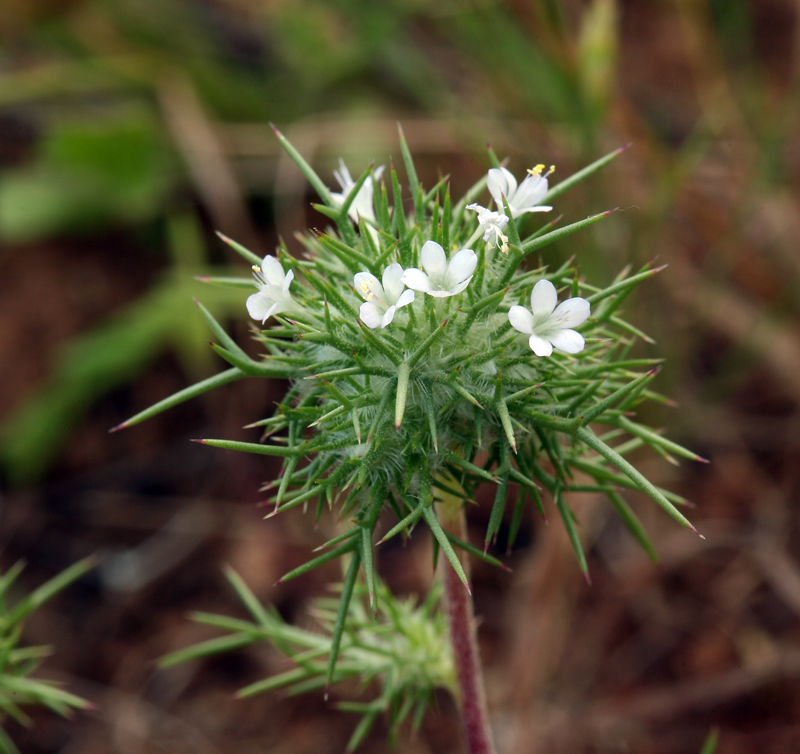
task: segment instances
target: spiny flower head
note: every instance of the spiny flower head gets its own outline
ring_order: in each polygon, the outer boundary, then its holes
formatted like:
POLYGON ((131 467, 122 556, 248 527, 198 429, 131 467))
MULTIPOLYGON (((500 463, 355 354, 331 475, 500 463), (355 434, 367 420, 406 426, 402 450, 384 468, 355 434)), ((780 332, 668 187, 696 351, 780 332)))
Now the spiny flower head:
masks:
MULTIPOLYGON (((391 201, 385 180, 373 191, 374 228, 360 211, 356 229, 349 210, 374 172, 367 167, 342 199, 334 194, 290 143, 276 130, 280 142, 323 200, 316 208, 331 221, 332 227, 304 238, 305 256, 290 256, 286 247, 261 262, 257 308, 248 302, 249 314, 266 325, 256 336, 265 354, 251 360, 204 311, 220 342, 214 349, 232 368, 125 422, 125 427, 204 390, 246 376, 288 378, 288 393, 271 414, 254 423, 265 432, 261 442, 202 440, 205 444, 284 458, 283 475, 269 485, 274 514, 315 501, 317 516, 330 505, 346 527, 323 553, 283 577, 285 581, 343 554, 352 556, 342 598, 347 600, 360 567, 371 596, 375 586, 373 539, 383 510, 391 510, 399 521, 383 537, 408 534, 423 520, 457 573, 466 581, 454 547, 464 548, 497 564, 494 558, 446 534, 438 522, 433 501, 443 494, 474 500, 480 484, 495 485, 495 499, 485 537, 486 548, 499 532, 509 497, 516 499, 507 546, 512 547, 527 498, 545 516, 543 495, 551 500, 569 533, 581 570, 588 572, 580 534, 565 494, 573 488, 603 494, 640 543, 652 554, 646 535, 618 488, 643 490, 680 524, 693 528, 676 506, 684 499, 651 484, 624 456, 639 444, 648 444, 664 455, 702 459, 638 422, 631 412, 641 400, 661 397, 650 389, 658 359, 631 358, 630 351, 645 335, 621 318, 618 307, 636 285, 660 270, 646 266, 632 277, 625 272, 600 288, 580 279, 572 264, 530 266, 550 244, 610 216, 612 209, 552 231, 551 226, 525 231, 525 221, 577 180, 569 179, 549 190, 540 169, 518 186, 512 175, 498 164, 464 198, 454 204, 444 181, 426 191, 419 181, 405 141, 400 139, 414 211, 407 215, 397 171, 390 167, 391 201), (486 184, 503 212, 508 252, 485 238, 485 225, 466 208, 486 184), (626 433, 634 439, 623 443, 616 439, 626 433), (566 300, 556 307, 559 289, 566 300)), ((580 172, 583 179, 624 151, 619 149, 580 172)), ((254 255, 233 242, 228 243, 252 262, 254 255)))

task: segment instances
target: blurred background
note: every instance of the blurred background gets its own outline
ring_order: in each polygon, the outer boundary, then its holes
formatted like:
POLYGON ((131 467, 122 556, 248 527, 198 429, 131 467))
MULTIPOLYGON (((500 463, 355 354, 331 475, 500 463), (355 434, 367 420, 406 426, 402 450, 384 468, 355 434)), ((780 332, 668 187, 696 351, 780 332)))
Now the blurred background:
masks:
MULTIPOLYGON (((311 697, 232 699, 237 688, 284 667, 268 646, 166 671, 154 668, 160 655, 214 635, 185 617, 193 609, 245 616, 220 570, 230 562, 265 603, 274 604, 287 619, 308 625, 307 603, 340 575, 335 567, 274 588, 278 576, 301 563, 335 525, 295 511, 263 523, 258 487, 278 472, 268 460, 210 450, 187 441, 194 436, 255 440, 242 426, 266 414, 285 386, 260 380, 235 383, 121 433, 107 430, 159 399, 223 368, 208 347, 209 333, 191 298, 197 295, 250 351, 243 292, 204 286, 193 277, 212 269, 248 273, 213 234, 217 229, 263 255, 282 238, 297 253, 296 231, 326 222, 308 206, 313 197, 297 169, 282 155, 267 123, 275 122, 331 186, 340 155, 355 173, 399 155, 396 122, 401 121, 425 186, 449 173, 456 197, 486 172, 486 140, 518 176, 534 163, 556 164, 556 179, 631 141, 624 155, 556 203, 565 224, 618 205, 625 211, 546 250, 553 264, 574 254, 588 281, 605 285, 624 267, 655 259, 670 266, 629 300, 626 316, 659 342, 636 353, 668 358, 655 386, 678 404, 648 408, 648 420, 713 463, 675 466, 647 451, 633 460, 651 479, 690 498, 703 541, 680 529, 645 497, 628 497, 653 536, 662 561, 654 567, 598 499, 575 496, 594 584, 585 585, 560 522, 548 526, 528 512, 506 573, 474 563, 475 593, 490 706, 500 752, 697 753, 711 728, 721 728, 720 753, 800 751, 800 309, 800 8, 795 0, 387 0, 3 0, 0 11, 0 568, 25 558, 24 586, 31 589, 81 557, 99 552, 102 565, 27 621, 26 637, 56 649, 42 671, 99 706, 70 722, 37 712, 33 729, 7 728, 24 753, 342 752, 358 719, 311 697)), ((424 594, 431 582, 430 543, 419 533, 407 547, 384 545, 376 564, 393 591, 424 594)), ((444 694, 416 738, 401 734, 397 752, 460 752, 458 719, 444 694)), ((492 499, 468 512, 480 542, 492 499)), ((361 751, 385 752, 385 728, 378 724, 361 751)))

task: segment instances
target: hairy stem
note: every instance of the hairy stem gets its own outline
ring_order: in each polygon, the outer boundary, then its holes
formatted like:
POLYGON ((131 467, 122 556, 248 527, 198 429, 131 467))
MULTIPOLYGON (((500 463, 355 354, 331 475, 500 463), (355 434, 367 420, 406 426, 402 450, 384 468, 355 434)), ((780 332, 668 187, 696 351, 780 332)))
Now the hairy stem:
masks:
MULTIPOLYGON (((478 648, 472 596, 467 590, 446 558, 440 556, 440 567, 444 586, 445 604, 460 693, 461 710, 468 754, 494 754, 495 750, 489 725, 488 714, 478 648)), ((462 539, 466 539, 466 523, 462 501, 454 500, 436 504, 437 515, 444 530, 462 539)), ((469 578, 469 572, 466 554, 460 554, 463 568, 469 578)))

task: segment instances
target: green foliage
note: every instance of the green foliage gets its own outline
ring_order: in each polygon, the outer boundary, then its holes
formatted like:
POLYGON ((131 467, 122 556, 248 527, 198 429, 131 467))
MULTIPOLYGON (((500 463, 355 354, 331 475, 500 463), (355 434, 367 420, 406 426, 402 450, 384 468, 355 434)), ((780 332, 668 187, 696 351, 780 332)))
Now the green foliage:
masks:
MULTIPOLYGON (((8 603, 8 594, 23 568, 21 563, 16 564, 0 576, 0 724, 8 717, 27 727, 33 722, 21 707, 27 705, 41 705, 62 716, 68 717, 73 709, 88 709, 91 705, 85 700, 61 689, 58 683, 29 677, 50 653, 50 648, 45 646, 24 647, 20 646, 23 624, 26 617, 59 592, 88 572, 94 565, 94 558, 87 558, 73 565, 20 600, 12 608, 8 603)), ((18 750, 6 732, 0 726, 0 754, 16 754, 18 750)))
POLYGON ((99 119, 73 120, 61 123, 48 133, 40 146, 38 156, 31 166, 5 172, 0 180, 0 240, 7 242, 28 242, 51 237, 62 233, 149 221, 161 214, 164 201, 175 184, 175 165, 151 114, 144 109, 136 108, 99 119))
POLYGON ((293 668, 240 689, 237 695, 242 698, 277 689, 286 689, 290 695, 323 688, 355 678, 365 688, 380 689, 373 701, 365 703, 341 702, 338 707, 363 715, 348 745, 348 751, 354 750, 367 734, 379 715, 388 714, 391 738, 395 737, 398 729, 413 711, 414 729, 418 728, 435 689, 444 688, 456 693, 455 672, 444 616, 435 609, 440 597, 441 587, 435 586, 422 605, 395 598, 385 586, 376 580, 374 589, 378 607, 373 611, 368 591, 363 585, 356 585, 346 605, 346 621, 341 619, 339 599, 318 599, 311 610, 323 632, 311 631, 286 624, 276 611, 268 611, 262 606, 237 573, 228 568, 226 576, 252 617, 251 621, 204 613, 193 613, 192 620, 227 631, 225 635, 172 653, 162 658, 159 665, 166 667, 239 649, 267 640, 293 662, 293 668), (330 661, 338 654, 339 660, 331 678, 328 672, 330 661))

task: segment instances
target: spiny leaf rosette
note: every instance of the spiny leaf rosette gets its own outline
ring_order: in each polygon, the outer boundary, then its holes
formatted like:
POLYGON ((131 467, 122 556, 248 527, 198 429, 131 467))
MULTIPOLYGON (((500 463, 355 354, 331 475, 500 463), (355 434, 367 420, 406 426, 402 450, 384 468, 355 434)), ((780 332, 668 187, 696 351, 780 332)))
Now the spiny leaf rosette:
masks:
POLYGON ((612 214, 606 211, 557 230, 552 222, 523 238, 523 224, 567 189, 592 174, 624 150, 617 150, 552 188, 539 165, 521 183, 488 152, 494 168, 459 201, 452 204, 446 178, 427 191, 420 185, 404 137, 399 138, 414 210, 408 213, 396 170, 389 168, 390 192, 371 165, 354 182, 343 165, 337 173, 343 192, 335 195, 278 131, 278 139, 323 200, 316 208, 337 226, 304 238, 305 258, 291 257, 284 246, 263 261, 230 239, 222 238, 254 265, 256 290, 247 301, 248 311, 262 326, 255 336, 266 352, 262 360, 251 360, 203 309, 220 343, 214 349, 232 368, 154 406, 120 426, 127 426, 206 390, 246 376, 289 378, 291 387, 273 415, 255 423, 265 431, 261 443, 203 440, 208 445, 284 458, 271 515, 315 501, 317 513, 334 506, 346 529, 321 554, 283 577, 283 581, 350 553, 331 659, 333 664, 357 573, 362 569, 371 600, 375 592, 373 541, 379 515, 388 505, 399 521, 383 538, 409 533, 421 518, 430 529, 439 548, 467 584, 454 547, 499 562, 442 529, 432 503, 443 494, 473 500, 480 484, 496 484, 495 500, 485 538, 487 547, 499 530, 512 483, 517 490, 508 545, 515 537, 527 497, 544 516, 541 491, 547 491, 562 518, 584 574, 588 567, 565 492, 602 492, 649 555, 655 554, 640 524, 618 489, 641 489, 681 524, 694 529, 675 506, 686 501, 653 485, 624 458, 643 443, 664 455, 703 460, 631 418, 642 399, 666 400, 649 389, 659 360, 628 357, 635 342, 648 337, 622 319, 618 308, 636 285, 659 271, 646 266, 636 275, 624 271, 604 289, 579 280, 570 262, 556 269, 532 266, 544 247, 612 214), (475 203, 488 190, 495 210, 475 203))

